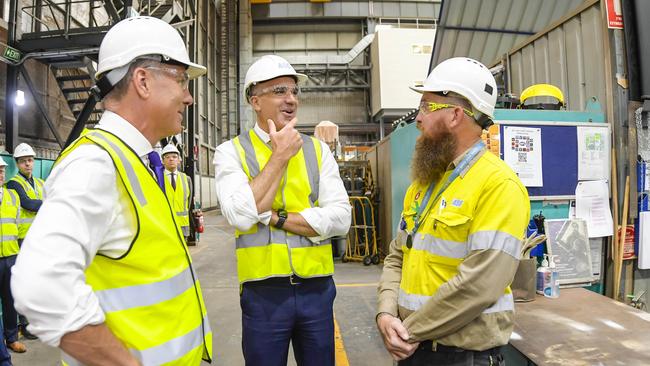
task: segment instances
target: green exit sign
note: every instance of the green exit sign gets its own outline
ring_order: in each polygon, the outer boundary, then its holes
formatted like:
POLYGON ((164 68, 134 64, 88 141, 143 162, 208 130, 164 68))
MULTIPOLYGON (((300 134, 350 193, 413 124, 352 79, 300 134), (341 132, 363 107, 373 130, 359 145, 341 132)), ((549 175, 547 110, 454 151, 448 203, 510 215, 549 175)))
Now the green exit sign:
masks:
POLYGON ((6 46, 6 47, 4 51, 3 56, 7 59, 14 62, 19 62, 21 58, 21 52, 16 49, 9 46, 6 46))

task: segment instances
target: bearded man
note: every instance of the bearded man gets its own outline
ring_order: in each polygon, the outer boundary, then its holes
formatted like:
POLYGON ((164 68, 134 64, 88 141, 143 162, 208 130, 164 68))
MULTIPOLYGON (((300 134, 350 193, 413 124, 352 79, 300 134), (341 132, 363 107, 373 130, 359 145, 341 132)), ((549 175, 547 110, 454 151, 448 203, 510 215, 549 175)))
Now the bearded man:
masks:
POLYGON ((503 365, 500 347, 508 343, 513 327, 514 302, 509 285, 517 268, 521 245, 530 214, 530 206, 527 191, 513 171, 495 155, 488 153, 481 139, 482 130, 492 124, 497 89, 494 77, 484 65, 472 59, 460 57, 446 60, 433 69, 423 85, 410 88, 422 94, 419 112, 416 121, 421 133, 417 140, 412 163, 412 183, 406 192, 399 230, 390 247, 390 254, 386 257, 378 292, 377 324, 387 350, 400 366, 421 365, 503 365))

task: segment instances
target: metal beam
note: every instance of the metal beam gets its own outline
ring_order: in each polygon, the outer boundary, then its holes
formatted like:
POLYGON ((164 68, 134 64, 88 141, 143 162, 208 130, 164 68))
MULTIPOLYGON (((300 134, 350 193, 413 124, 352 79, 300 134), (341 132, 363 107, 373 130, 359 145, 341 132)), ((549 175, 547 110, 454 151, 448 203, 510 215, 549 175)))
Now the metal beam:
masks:
POLYGON ((47 124, 55 138, 59 146, 63 148, 63 141, 59 133, 54 124, 50 119, 46 109, 41 99, 36 92, 34 85, 29 75, 24 66, 21 65, 19 70, 23 77, 25 82, 27 85, 41 113, 45 119, 47 124))

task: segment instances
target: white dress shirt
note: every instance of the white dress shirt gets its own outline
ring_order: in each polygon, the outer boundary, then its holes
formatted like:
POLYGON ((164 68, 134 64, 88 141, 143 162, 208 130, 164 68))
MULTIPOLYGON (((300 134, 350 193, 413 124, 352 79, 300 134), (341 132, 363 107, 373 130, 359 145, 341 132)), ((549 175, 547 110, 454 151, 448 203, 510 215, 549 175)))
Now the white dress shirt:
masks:
MULTIPOLYGON (((214 159, 216 178, 216 191, 222 213, 229 223, 240 231, 246 231, 259 222, 268 225, 271 217, 271 210, 258 214, 257 207, 252 190, 249 184, 248 177, 243 170, 240 159, 231 139, 217 147, 214 159)), ((320 142, 322 153, 319 189, 319 207, 307 208, 299 213, 319 236, 309 239, 317 241, 336 236, 347 234, 351 221, 351 209, 348 196, 339 174, 338 166, 328 147, 324 142, 320 142)), ((255 123, 254 132, 267 144, 270 140, 270 136, 255 123)))
MULTIPOLYGON (((85 280, 85 270, 97 254, 113 257, 118 257, 125 253, 134 237, 136 229, 136 223, 131 204, 123 188, 116 185, 116 170, 108 153, 94 143, 78 147, 56 165, 45 183, 45 199, 23 243, 15 265, 12 270, 11 286, 17 311, 31 320, 28 329, 48 345, 58 346, 62 336, 90 324, 100 324, 106 319, 94 293, 85 280)), ((153 150, 151 144, 136 128, 116 114, 105 111, 97 127, 116 135, 135 151, 148 167, 147 153, 153 150)))

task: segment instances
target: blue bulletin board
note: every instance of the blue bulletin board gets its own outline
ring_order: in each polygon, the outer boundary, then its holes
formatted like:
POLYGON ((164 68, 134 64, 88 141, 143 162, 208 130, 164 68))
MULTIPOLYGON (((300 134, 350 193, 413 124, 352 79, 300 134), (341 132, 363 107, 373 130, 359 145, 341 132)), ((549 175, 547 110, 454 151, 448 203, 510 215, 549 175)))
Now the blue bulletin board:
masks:
MULTIPOLYGON (((527 187, 531 200, 542 199, 571 199, 575 197, 575 191, 578 181, 578 148, 577 131, 579 126, 597 127, 609 130, 609 125, 605 123, 581 122, 550 122, 528 121, 498 121, 500 134, 500 157, 504 158, 504 146, 508 146, 504 141, 504 127, 511 126, 541 128, 543 187, 527 187)), ((607 149, 607 154, 610 155, 610 149, 607 149)))

